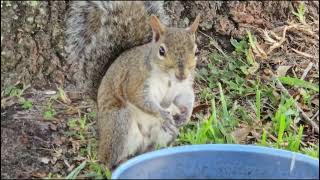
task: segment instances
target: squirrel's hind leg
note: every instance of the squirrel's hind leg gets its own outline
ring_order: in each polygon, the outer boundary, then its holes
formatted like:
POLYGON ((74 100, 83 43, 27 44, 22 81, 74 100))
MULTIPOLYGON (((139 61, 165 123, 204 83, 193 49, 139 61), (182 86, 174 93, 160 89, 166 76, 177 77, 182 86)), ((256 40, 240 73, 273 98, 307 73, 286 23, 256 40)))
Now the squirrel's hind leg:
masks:
POLYGON ((99 137, 100 135, 99 144, 99 149, 98 154, 101 161, 110 168, 120 164, 120 163, 125 161, 129 158, 137 154, 144 152, 149 141, 147 137, 141 132, 141 128, 139 123, 137 123, 136 117, 132 111, 129 106, 128 106, 115 110, 110 110, 106 113, 100 113, 99 120, 99 137))
POLYGON ((122 108, 117 110, 110 110, 107 112, 99 112, 98 115, 99 144, 98 151, 98 156, 101 162, 109 168, 111 168, 116 165, 121 161, 121 157, 124 153, 127 140, 128 129, 131 123, 129 118, 130 114, 129 110, 126 108, 122 108))

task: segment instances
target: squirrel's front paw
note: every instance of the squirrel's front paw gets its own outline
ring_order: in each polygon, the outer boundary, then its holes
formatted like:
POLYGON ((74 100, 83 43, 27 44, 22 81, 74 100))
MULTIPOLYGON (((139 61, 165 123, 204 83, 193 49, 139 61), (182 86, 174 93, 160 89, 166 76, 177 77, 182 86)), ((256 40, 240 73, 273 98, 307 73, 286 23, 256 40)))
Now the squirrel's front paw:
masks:
POLYGON ((174 122, 166 120, 163 124, 162 127, 164 130, 164 131, 168 132, 168 130, 171 135, 172 133, 172 136, 176 137, 178 135, 179 131, 175 125, 174 122))
POLYGON ((165 121, 169 121, 173 123, 174 123, 173 117, 169 111, 161 110, 160 113, 161 118, 165 121))
POLYGON ((176 126, 175 127, 175 123, 173 117, 170 112, 163 110, 161 111, 160 112, 161 116, 163 119, 164 120, 163 127, 164 130, 167 131, 169 130, 173 135, 173 136, 177 136, 179 132, 176 126))
POLYGON ((177 127, 181 127, 188 119, 188 115, 189 115, 188 111, 186 107, 181 107, 180 110, 181 113, 179 114, 177 114, 173 116, 175 123, 177 127))

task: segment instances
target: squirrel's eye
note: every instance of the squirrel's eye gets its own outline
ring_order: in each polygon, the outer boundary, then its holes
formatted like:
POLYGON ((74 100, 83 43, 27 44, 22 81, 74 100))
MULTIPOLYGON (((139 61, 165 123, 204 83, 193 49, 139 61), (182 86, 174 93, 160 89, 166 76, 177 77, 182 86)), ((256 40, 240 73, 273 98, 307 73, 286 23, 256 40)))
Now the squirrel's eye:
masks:
POLYGON ((200 53, 199 49, 197 47, 195 51, 195 56, 198 56, 200 53))
POLYGON ((165 51, 164 47, 160 46, 159 53, 160 56, 165 56, 165 51))

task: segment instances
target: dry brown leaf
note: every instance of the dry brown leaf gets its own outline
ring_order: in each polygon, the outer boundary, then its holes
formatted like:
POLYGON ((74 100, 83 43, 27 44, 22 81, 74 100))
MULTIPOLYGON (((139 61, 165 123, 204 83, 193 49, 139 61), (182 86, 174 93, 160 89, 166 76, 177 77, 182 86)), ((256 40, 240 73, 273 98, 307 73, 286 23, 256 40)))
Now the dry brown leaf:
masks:
POLYGON ((247 126, 245 127, 239 128, 232 132, 231 134, 234 138, 237 144, 238 143, 239 143, 243 141, 244 139, 245 141, 245 139, 251 131, 253 129, 249 126, 247 126))
POLYGON ((49 124, 49 126, 52 131, 56 131, 57 130, 57 126, 53 124, 49 124))
POLYGON ((35 171, 31 173, 31 176, 34 177, 38 178, 42 178, 46 177, 47 173, 45 172, 37 172, 35 171))
POLYGON ((319 106, 319 99, 318 98, 314 98, 311 102, 313 102, 311 103, 317 106, 319 106))
POLYGON ((194 114, 202 110, 206 109, 210 107, 210 105, 206 104, 202 104, 195 106, 193 109, 192 115, 193 114, 194 114))
POLYGON ((43 157, 39 159, 41 160, 40 161, 45 164, 48 164, 50 160, 48 157, 43 157))
POLYGON ((20 142, 23 144, 27 144, 29 142, 27 137, 24 135, 20 138, 20 142))
POLYGON ((57 157, 53 157, 50 162, 53 164, 57 164, 56 163, 58 159, 57 157))
POLYGON ((258 133, 254 128, 251 132, 251 133, 256 140, 260 139, 261 135, 262 134, 258 133))
POLYGON ((276 76, 278 77, 285 76, 287 72, 292 66, 279 66, 277 70, 276 71, 276 76))
POLYGON ((65 95, 61 96, 60 95, 61 100, 65 103, 69 105, 71 104, 71 100, 65 95))
POLYGON ((254 62, 252 66, 247 69, 248 73, 252 75, 256 73, 260 66, 260 64, 256 62, 254 62))
POLYGON ((70 106, 70 108, 69 106, 66 112, 66 114, 70 115, 77 114, 78 114, 79 108, 70 106))
POLYGON ((80 143, 77 141, 73 140, 71 141, 72 145, 72 148, 74 152, 75 152, 79 151, 80 147, 80 143))
POLYGON ((59 137, 55 137, 54 141, 53 139, 53 144, 60 146, 61 145, 64 143, 64 139, 59 137))

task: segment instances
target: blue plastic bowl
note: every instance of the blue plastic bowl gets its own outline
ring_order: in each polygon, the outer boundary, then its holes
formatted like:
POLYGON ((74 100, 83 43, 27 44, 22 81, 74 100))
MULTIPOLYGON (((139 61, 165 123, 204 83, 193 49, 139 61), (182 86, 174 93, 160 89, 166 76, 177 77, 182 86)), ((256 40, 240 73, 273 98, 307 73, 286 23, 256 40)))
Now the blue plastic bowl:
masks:
POLYGON ((132 159, 119 166, 112 174, 112 179, 155 179, 200 178, 220 178, 237 179, 241 178, 246 179, 255 179, 259 178, 266 179, 274 178, 283 179, 319 179, 319 160, 302 154, 288 151, 270 148, 248 145, 222 144, 205 144, 203 145, 190 145, 164 149, 159 150, 143 154, 132 159))

